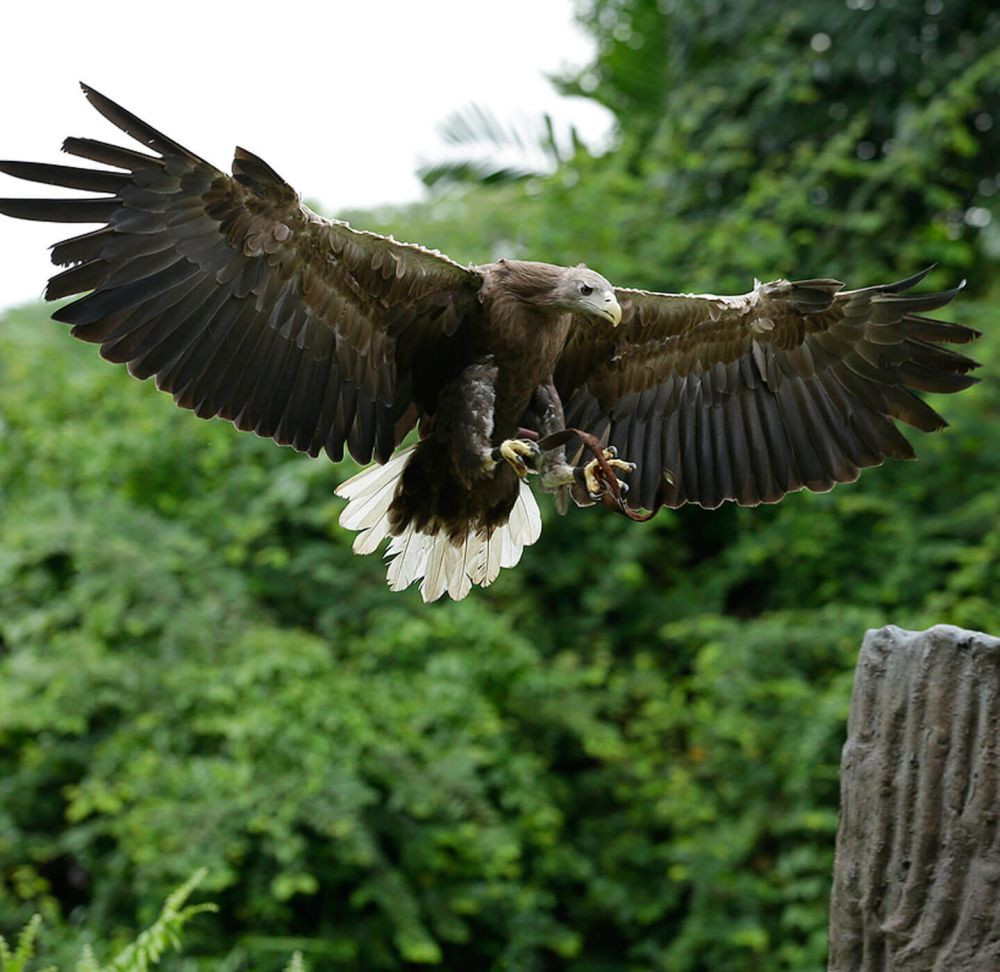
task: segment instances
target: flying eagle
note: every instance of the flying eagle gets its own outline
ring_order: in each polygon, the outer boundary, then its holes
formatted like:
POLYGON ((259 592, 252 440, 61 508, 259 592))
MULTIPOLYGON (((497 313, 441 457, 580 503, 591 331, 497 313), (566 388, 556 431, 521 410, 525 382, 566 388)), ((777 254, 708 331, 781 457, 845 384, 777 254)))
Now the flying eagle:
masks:
POLYGON ((218 416, 305 453, 374 464, 340 486, 344 527, 359 531, 353 549, 370 554, 388 537, 388 581, 395 591, 420 580, 424 600, 465 597, 472 585, 488 585, 540 536, 541 522, 528 473, 563 506, 620 498, 627 480, 635 507, 773 503, 795 489, 827 490, 890 457, 915 456, 893 420, 930 432, 947 423, 913 391, 954 392, 972 385, 973 360, 939 345, 974 341, 977 330, 924 317, 958 292, 906 294, 928 271, 891 284, 848 291, 835 279, 775 280, 738 296, 672 294, 617 288, 592 269, 510 260, 465 267, 440 253, 318 216, 263 160, 238 147, 229 176, 91 88, 82 88, 99 113, 141 144, 143 152, 87 138, 67 138, 63 150, 110 169, 3 161, 0 170, 22 179, 97 193, 82 199, 0 199, 0 213, 24 219, 104 225, 54 245, 51 260, 64 269, 48 282, 47 300, 85 294, 52 315, 140 379, 149 378, 201 418, 218 416), (567 459, 568 427, 590 434, 594 457, 576 444, 567 459), (415 427, 416 444, 398 448, 415 427))

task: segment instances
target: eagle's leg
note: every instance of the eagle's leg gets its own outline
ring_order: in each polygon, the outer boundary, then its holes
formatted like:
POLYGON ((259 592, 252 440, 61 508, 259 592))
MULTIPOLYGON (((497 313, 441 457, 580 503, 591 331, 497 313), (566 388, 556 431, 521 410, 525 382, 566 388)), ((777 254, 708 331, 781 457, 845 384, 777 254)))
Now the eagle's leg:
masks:
MULTIPOLYGON (((556 509, 562 515, 568 510, 570 498, 579 506, 592 505, 592 501, 586 496, 579 482, 575 468, 567 462, 564 445, 543 451, 538 464, 539 484, 543 492, 554 494, 556 509)), ((524 424, 537 430, 541 439, 565 430, 565 418, 560 398, 551 379, 537 387, 523 417, 524 424)))
POLYGON ((540 451, 537 443, 527 438, 506 439, 494 448, 491 441, 494 426, 495 390, 498 370, 492 356, 485 356, 465 368, 456 379, 443 389, 440 396, 435 435, 448 444, 453 468, 461 482, 468 488, 485 476, 492 477, 501 463, 507 462, 521 479, 534 469, 540 451))
MULTIPOLYGON (((522 424, 531 429, 536 429, 540 439, 565 429, 565 421, 561 402, 551 379, 546 383, 537 387, 522 418, 522 424)), ((536 469, 540 475, 540 485, 543 491, 553 493, 572 483, 572 467, 566 462, 564 446, 545 450, 541 453, 536 464, 536 469)))
MULTIPOLYGON (((556 495, 557 510, 565 512, 570 497, 579 506, 590 506, 609 491, 624 496, 628 491, 628 484, 616 477, 615 490, 606 481, 607 469, 629 473, 635 471, 637 465, 618 458, 617 450, 612 446, 603 450, 603 462, 596 457, 575 467, 567 462, 564 445, 544 451, 539 464, 540 482, 542 490, 556 495)), ((526 424, 538 429, 541 439, 565 430, 565 419, 561 401, 551 380, 537 388, 524 417, 526 424)))
POLYGON ((452 467, 459 481, 469 490, 485 476, 492 476, 502 458, 492 446, 491 439, 494 423, 495 389, 498 370, 492 356, 487 355, 466 367, 457 378, 443 389, 439 397, 438 418, 434 427, 434 435, 448 445, 452 467))

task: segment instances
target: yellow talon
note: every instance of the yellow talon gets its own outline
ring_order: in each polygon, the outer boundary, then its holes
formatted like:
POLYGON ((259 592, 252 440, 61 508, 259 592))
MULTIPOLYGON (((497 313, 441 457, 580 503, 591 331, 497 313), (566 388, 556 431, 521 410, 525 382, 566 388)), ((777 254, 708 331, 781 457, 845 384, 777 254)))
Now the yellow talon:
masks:
MULTIPOLYGON (((596 499, 605 492, 606 488, 603 479, 603 472, 600 461, 595 458, 586 464, 583 469, 584 483, 591 498, 596 499)), ((617 451, 612 447, 604 451, 604 458, 607 464, 614 469, 619 469, 626 473, 632 473, 636 468, 636 464, 617 459, 617 451)), ((618 479, 620 489, 623 494, 629 490, 627 484, 618 479)))
POLYGON ((502 459, 508 463, 519 477, 525 478, 529 472, 536 471, 534 467, 540 452, 539 446, 535 442, 525 439, 506 439, 491 453, 491 459, 494 465, 502 459))

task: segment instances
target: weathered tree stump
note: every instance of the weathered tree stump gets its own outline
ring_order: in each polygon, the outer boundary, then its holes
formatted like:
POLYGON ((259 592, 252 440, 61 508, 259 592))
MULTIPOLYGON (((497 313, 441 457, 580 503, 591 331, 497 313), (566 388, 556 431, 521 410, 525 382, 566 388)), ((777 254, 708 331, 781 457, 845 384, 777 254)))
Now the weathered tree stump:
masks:
POLYGON ((943 625, 916 634, 892 626, 867 632, 858 665, 841 768, 841 803, 831 904, 829 970, 833 972, 998 972, 1000 965, 1000 638, 943 625))

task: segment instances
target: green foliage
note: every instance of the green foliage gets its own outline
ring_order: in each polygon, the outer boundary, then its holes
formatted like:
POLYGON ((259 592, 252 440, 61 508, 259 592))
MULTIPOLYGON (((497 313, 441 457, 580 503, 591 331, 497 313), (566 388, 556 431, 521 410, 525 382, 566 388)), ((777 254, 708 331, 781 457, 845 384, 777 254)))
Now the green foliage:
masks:
MULTIPOLYGON (((945 620, 998 631, 998 462, 995 382, 943 404, 956 427, 920 443, 921 463, 870 471, 857 487, 790 498, 775 508, 664 515, 645 528, 587 511, 563 520, 549 513, 543 541, 493 587, 461 603, 424 607, 415 594, 389 595, 379 561, 355 558, 335 524, 334 469, 183 414, 151 388, 124 379, 32 311, 8 317, 3 330, 4 435, 0 441, 6 515, 0 528, 0 913, 22 923, 31 911, 69 914, 105 936, 145 918, 169 888, 202 863, 222 910, 192 929, 187 964, 221 951, 228 968, 277 968, 295 948, 322 967, 396 968, 402 963, 529 969, 553 962, 582 971, 623 958, 637 968, 812 968, 823 961, 826 893, 836 815, 836 771, 856 647, 864 627, 891 621, 914 627, 945 620)), ((75 932, 53 927, 52 956, 79 950, 75 932)), ((966 303, 962 319, 985 323, 989 312, 966 303)))
POLYGON ((113 958, 103 971, 91 957, 82 972, 148 972, 149 968, 158 964, 166 951, 171 947, 177 950, 181 948, 180 936, 187 923, 199 914, 216 912, 216 906, 209 903, 184 906, 196 886, 205 878, 205 870, 199 870, 190 879, 169 895, 159 916, 151 927, 142 932, 136 939, 113 958))
MULTIPOLYGON (((98 962, 90 945, 84 946, 82 956, 75 966, 76 972, 146 972, 158 964, 166 951, 171 947, 179 951, 181 947, 180 936, 186 924, 198 914, 215 911, 215 906, 210 904, 186 905, 187 899, 204 877, 204 871, 199 871, 170 895, 155 923, 124 948, 106 966, 98 962)), ((11 953, 4 939, 0 935, 0 972, 28 972, 28 965, 34 954, 35 943, 42 916, 35 914, 20 933, 17 952, 11 953)), ((286 972, 304 972, 300 956, 296 954, 287 967, 286 972)), ((57 972, 56 966, 50 966, 43 972, 57 972)))
MULTIPOLYGON (((20 933, 16 950, 11 952, 4 937, 0 935, 0 972, 26 972, 35 952, 35 942, 41 921, 41 915, 35 915, 28 923, 20 933)), ((56 972, 55 967, 50 967, 43 972, 56 972)))
POLYGON ((789 972, 822 968, 841 746, 855 656, 864 628, 890 622, 917 629, 940 621, 1000 632, 1000 411, 993 224, 971 210, 993 211, 997 130, 979 119, 995 96, 997 18, 986 4, 903 4, 709 4, 595 0, 580 12, 602 40, 597 60, 574 82, 616 110, 621 128, 616 151, 597 159, 575 144, 552 176, 438 192, 429 204, 355 217, 360 225, 439 246, 463 261, 515 255, 591 264, 622 284, 723 291, 782 273, 839 275, 860 286, 941 258, 940 284, 966 268, 974 295, 954 302, 955 319, 983 328, 984 384, 936 404, 954 424, 944 434, 914 437, 920 461, 868 470, 858 484, 760 509, 680 510, 639 526, 591 509, 561 519, 546 509, 543 537, 517 568, 461 603, 424 606, 416 593, 390 595, 379 558, 355 558, 337 520, 336 482, 351 473, 181 412, 150 386, 132 382, 31 307, 5 316, 0 331, 0 929, 12 936, 37 912, 45 916, 44 960, 69 967, 89 939, 119 954, 168 893, 199 866, 220 909, 187 928, 185 957, 164 956, 163 967, 222 970, 447 968, 789 972), (894 64, 873 83, 863 67, 874 51, 894 64), (893 149, 863 160, 857 147, 893 138, 893 149))

